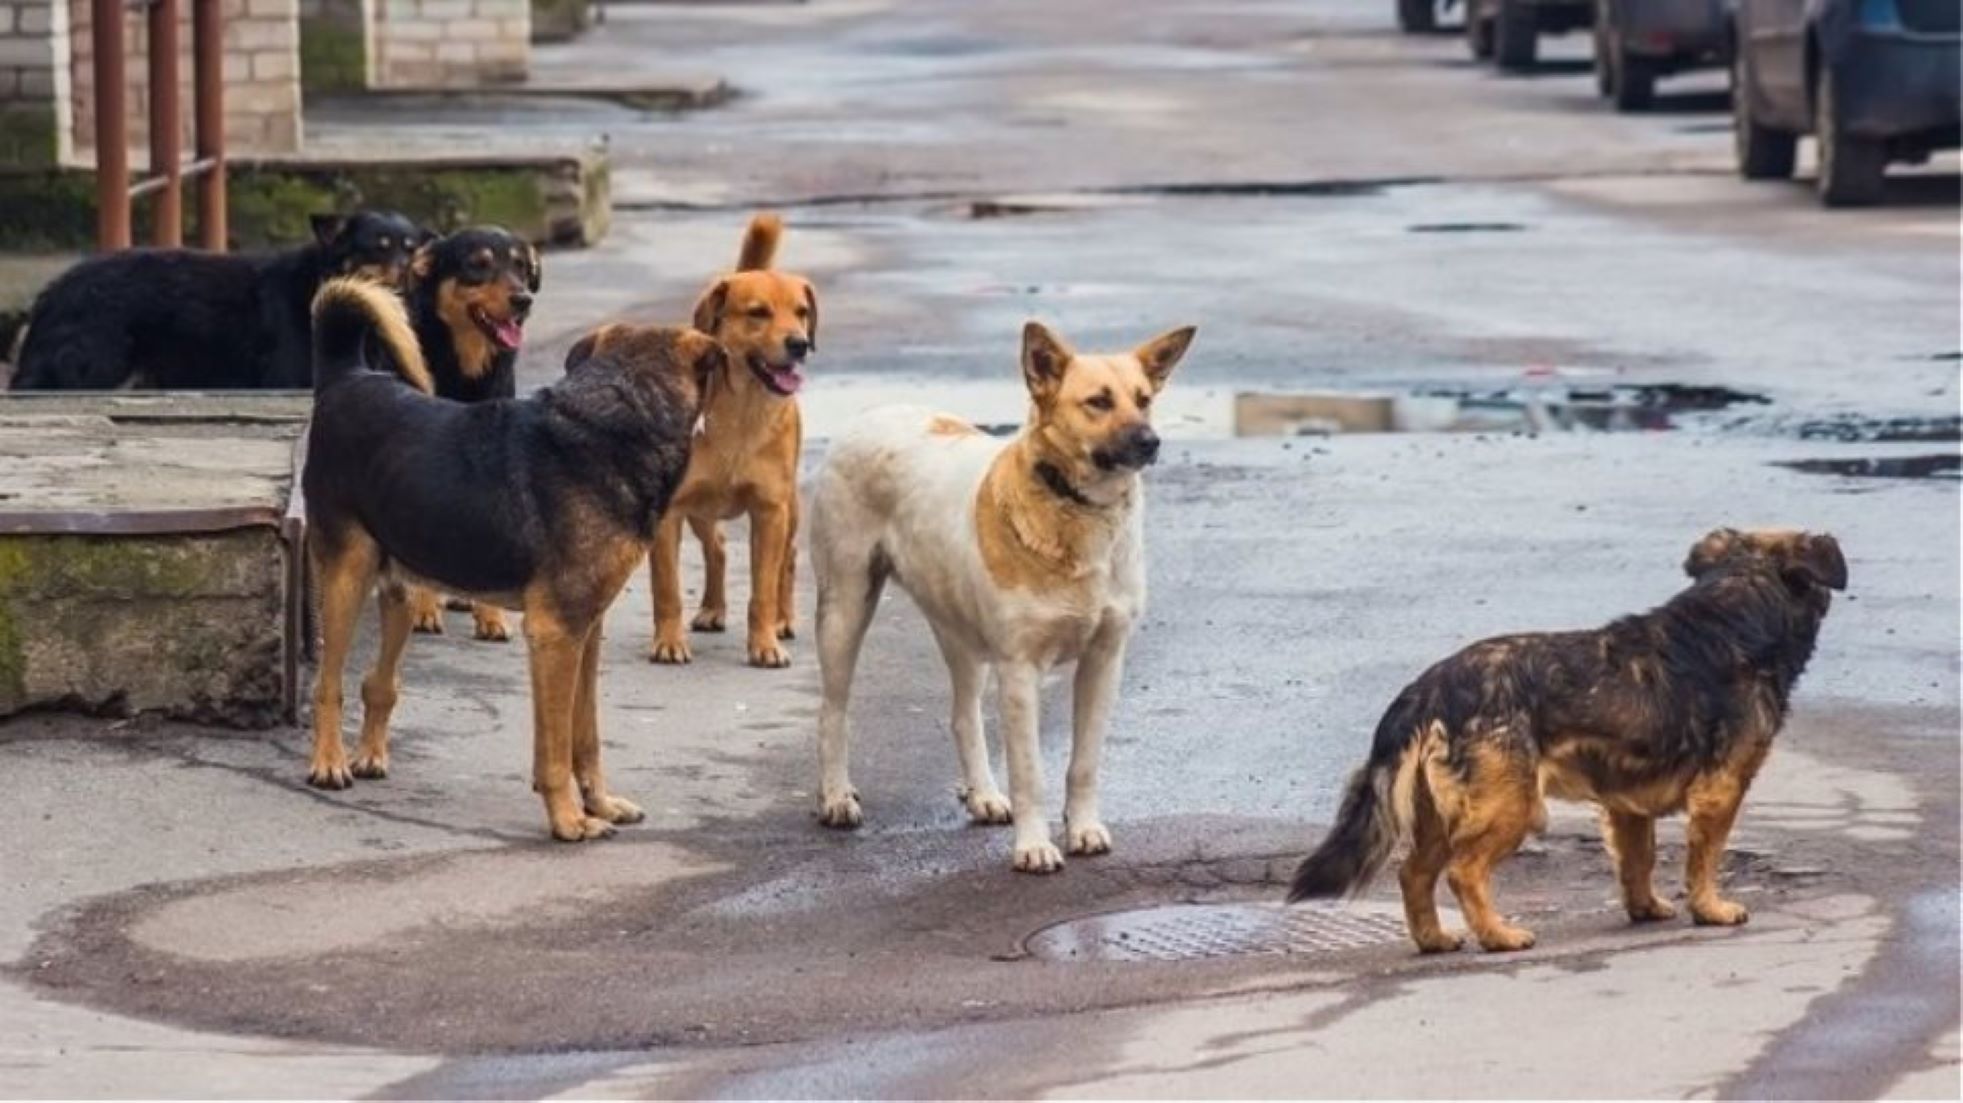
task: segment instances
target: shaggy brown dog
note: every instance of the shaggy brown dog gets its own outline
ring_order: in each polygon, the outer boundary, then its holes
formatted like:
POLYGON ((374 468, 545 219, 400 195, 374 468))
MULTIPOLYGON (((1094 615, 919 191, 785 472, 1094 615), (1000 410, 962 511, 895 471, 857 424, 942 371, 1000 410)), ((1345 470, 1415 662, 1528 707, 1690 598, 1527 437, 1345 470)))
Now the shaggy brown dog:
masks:
POLYGON ((702 603, 691 625, 696 631, 719 632, 726 627, 724 520, 747 514, 750 524, 752 590, 748 618, 748 655, 751 665, 782 668, 791 661, 780 641, 792 638, 801 418, 795 397, 803 382, 800 368, 816 346, 819 307, 812 285, 803 278, 769 270, 783 229, 779 218, 768 214, 754 217, 743 239, 736 272, 717 280, 695 304, 694 326, 722 341, 732 364, 704 400, 703 423, 684 482, 657 534, 651 556, 655 633, 650 658, 659 663, 687 663, 693 657, 683 625, 679 559, 684 519, 704 547, 705 581, 702 603))
POLYGON ((1689 815, 1686 884, 1690 913, 1699 924, 1735 925, 1747 921, 1746 909, 1718 894, 1717 869, 1741 802, 1786 716, 1790 694, 1812 652, 1833 591, 1847 587, 1847 567, 1837 542, 1829 535, 1720 529, 1695 544, 1684 566, 1694 584, 1650 613, 1623 618, 1600 630, 1500 637, 1475 644, 1428 670, 1398 696, 1379 723, 1369 761, 1351 780, 1334 829, 1297 871, 1289 901, 1358 891, 1388 861, 1400 835, 1413 840, 1400 874, 1409 934, 1425 953, 1456 950, 1462 939, 1442 930, 1434 901, 1435 881, 1443 871, 1478 941, 1487 950, 1518 950, 1534 945, 1532 932, 1507 924, 1493 905, 1489 882, 1493 868, 1546 823, 1542 794, 1599 804, 1627 912, 1633 921, 1664 920, 1676 914, 1652 889, 1655 818, 1684 810, 1689 815))

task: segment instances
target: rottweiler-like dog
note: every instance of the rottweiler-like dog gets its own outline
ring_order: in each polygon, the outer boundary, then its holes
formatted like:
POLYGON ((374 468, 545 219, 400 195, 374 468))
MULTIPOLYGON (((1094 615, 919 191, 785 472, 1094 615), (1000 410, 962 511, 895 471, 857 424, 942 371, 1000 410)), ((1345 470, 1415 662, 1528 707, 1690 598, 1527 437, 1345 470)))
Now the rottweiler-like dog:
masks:
POLYGON ((1541 795, 1597 803, 1627 913, 1636 922, 1670 919, 1676 912, 1652 888, 1657 817, 1688 813, 1686 883, 1690 913, 1699 924, 1734 925, 1747 921, 1747 909, 1718 895, 1717 872, 1727 839, 1749 786, 1786 718, 1791 692, 1811 656, 1833 592, 1848 585, 1847 562, 1832 535, 1719 529, 1694 544, 1685 564, 1692 586, 1650 613, 1622 618, 1599 630, 1506 636, 1476 643, 1429 669, 1399 695, 1379 722, 1368 763, 1352 778, 1332 831, 1296 871, 1289 901, 1358 891, 1389 859, 1401 835, 1412 843, 1399 873, 1409 933, 1424 953, 1457 950, 1462 940, 1442 929, 1434 901, 1436 880, 1444 873, 1477 940, 1489 952, 1532 947, 1533 932, 1507 924, 1491 900, 1490 874, 1547 817, 1541 795))
POLYGON ((356 275, 402 289, 418 247, 435 237, 398 212, 374 210, 312 217, 313 242, 295 249, 262 255, 229 255, 182 249, 134 250, 85 259, 43 289, 29 314, 11 385, 16 390, 203 389, 307 389, 311 383, 309 312, 317 290, 331 277, 356 275))
POLYGON ((388 774, 388 719, 398 696, 400 660, 411 630, 407 585, 432 586, 523 612, 534 700, 534 787, 544 801, 552 835, 572 842, 600 837, 643 816, 637 806, 608 792, 601 768, 596 685, 602 617, 641 560, 686 467, 701 396, 728 359, 717 341, 694 330, 618 326, 576 348, 564 379, 527 397, 465 404, 434 396, 401 301, 384 289, 360 280, 336 280, 324 286, 315 309, 316 400, 303 479, 310 553, 318 584, 322 650, 316 688, 310 784, 332 790, 388 774), (362 684, 362 735, 351 761, 341 741, 343 672, 361 603, 378 587, 381 635, 377 664, 362 684), (395 370, 372 370, 365 349, 382 348, 395 370))
MULTIPOLYGON (((409 309, 414 331, 437 395, 463 402, 513 398, 516 394, 515 367, 529 313, 543 277, 539 255, 531 244, 500 227, 479 225, 423 244, 411 262, 409 309)), ((438 594, 424 587, 411 590, 412 625, 418 632, 443 632, 443 602, 438 594)), ((502 610, 491 604, 470 604, 476 639, 506 641, 510 635, 502 610)))

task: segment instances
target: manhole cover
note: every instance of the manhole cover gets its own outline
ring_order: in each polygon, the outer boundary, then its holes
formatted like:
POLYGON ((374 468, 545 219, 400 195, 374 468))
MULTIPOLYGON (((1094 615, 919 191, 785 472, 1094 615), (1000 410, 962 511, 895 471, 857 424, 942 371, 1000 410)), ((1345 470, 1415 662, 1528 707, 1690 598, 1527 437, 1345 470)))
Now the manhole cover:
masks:
POLYGON ((1041 929, 1025 940, 1028 953, 1043 960, 1116 962, 1200 960, 1233 956, 1313 954, 1387 944, 1405 939, 1402 913, 1366 904, 1341 905, 1176 905, 1110 913, 1066 921, 1041 929))

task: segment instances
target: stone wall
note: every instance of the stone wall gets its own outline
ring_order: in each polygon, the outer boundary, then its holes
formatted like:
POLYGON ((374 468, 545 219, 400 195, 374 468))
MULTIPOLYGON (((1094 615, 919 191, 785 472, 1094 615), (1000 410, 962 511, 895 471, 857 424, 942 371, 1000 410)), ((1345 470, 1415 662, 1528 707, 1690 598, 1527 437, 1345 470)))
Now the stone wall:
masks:
POLYGON ((374 0, 372 86, 386 88, 458 86, 523 80, 528 66, 531 26, 530 0, 374 0))
POLYGON ((304 91, 346 91, 368 88, 371 82, 369 61, 372 56, 371 28, 373 0, 299 0, 301 77, 304 91))
POLYGON ((66 0, 0 0, 0 166, 47 166, 61 163, 71 156, 70 132, 65 124, 70 112, 70 80, 64 64, 69 48, 69 21, 66 0))

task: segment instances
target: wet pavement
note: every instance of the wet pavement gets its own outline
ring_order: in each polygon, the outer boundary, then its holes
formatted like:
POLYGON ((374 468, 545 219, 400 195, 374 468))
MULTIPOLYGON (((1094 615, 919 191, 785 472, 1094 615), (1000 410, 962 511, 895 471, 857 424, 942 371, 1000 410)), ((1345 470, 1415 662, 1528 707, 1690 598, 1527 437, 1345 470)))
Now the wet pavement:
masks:
MULTIPOLYGON (((1896 183, 1883 209, 1825 215, 1802 185, 1747 186, 1728 177, 1720 77, 1685 78, 1656 116, 1616 117, 1594 103, 1579 39, 1552 42, 1548 73, 1506 80, 1465 64, 1456 37, 1398 38, 1378 1, 1085 4, 816 1, 800 5, 616 5, 588 41, 541 50, 545 73, 673 68, 724 77, 742 93, 719 109, 670 116, 595 104, 548 110, 452 105, 425 120, 336 118, 313 128, 335 142, 372 132, 610 141, 622 211, 600 249, 550 255, 523 373, 541 383, 587 326, 616 317, 679 320, 707 276, 728 263, 752 205, 782 203, 790 228, 782 261, 818 281, 824 326, 805 403, 809 470, 847 417, 892 397, 930 401, 994 427, 1021 419, 1014 335, 1034 314, 1089 348, 1127 345, 1179 322, 1201 331, 1159 414, 1173 443, 1148 480, 1152 607, 1135 640, 1103 774, 1117 851, 1043 879, 1011 874, 1003 832, 965 826, 946 721, 945 676, 907 599, 892 595, 870 638, 854 703, 865 828, 838 836, 814 824, 816 674, 805 632, 785 672, 744 667, 740 636, 698 636, 692 667, 647 665, 648 592, 639 578, 610 618, 602 691, 609 774, 650 816, 612 841, 571 849, 546 842, 527 776, 523 654, 453 635, 411 644, 392 777, 329 795, 303 785, 303 731, 255 735, 41 716, 0 727, 0 961, 0 1092, 12 1095, 601 1096, 1956 1095, 1958 1091, 1958 287, 1954 160, 1896 183), (1626 925, 1587 812, 1569 807, 1499 878, 1502 905, 1542 935, 1526 955, 1418 958, 1397 938, 1388 888, 1335 912, 1275 910, 1285 874, 1320 832, 1384 702, 1416 671, 1472 637, 1597 623, 1668 597, 1689 543, 1715 525, 1793 524, 1838 533, 1853 575, 1735 837, 1726 884, 1754 913, 1742 930, 1626 925)), ((1067 684, 1045 694, 1044 755, 1054 785, 1067 747, 1067 684)), ((1675 892, 1682 826, 1668 824, 1660 883, 1675 892)))

